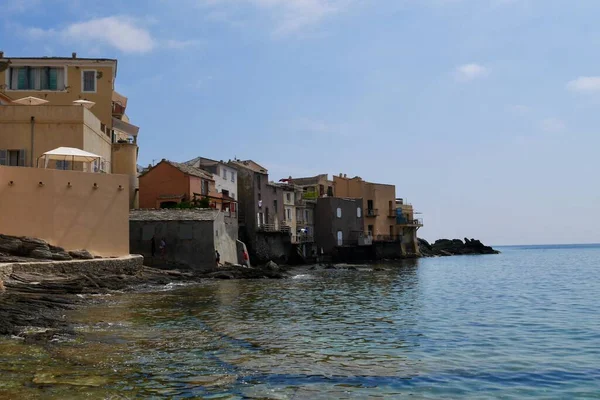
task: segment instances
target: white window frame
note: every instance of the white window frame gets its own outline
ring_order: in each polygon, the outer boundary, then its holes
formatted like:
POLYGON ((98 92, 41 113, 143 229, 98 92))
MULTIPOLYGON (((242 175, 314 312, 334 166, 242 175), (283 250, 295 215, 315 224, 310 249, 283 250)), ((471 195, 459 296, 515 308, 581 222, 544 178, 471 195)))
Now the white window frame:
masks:
POLYGON ((40 92, 55 93, 68 92, 68 70, 67 66, 57 66, 45 65, 41 67, 60 68, 64 69, 64 88, 61 90, 46 90, 24 89, 11 89, 10 74, 9 70, 12 68, 19 68, 26 67, 37 68, 41 66, 25 64, 12 64, 5 70, 5 91, 10 92, 40 92))
POLYGON ((82 69, 81 72, 81 92, 84 93, 97 93, 98 80, 97 77, 98 72, 94 69, 82 69), (85 90, 84 81, 85 83, 84 78, 85 72, 94 72, 94 90, 92 91, 87 91, 85 90))

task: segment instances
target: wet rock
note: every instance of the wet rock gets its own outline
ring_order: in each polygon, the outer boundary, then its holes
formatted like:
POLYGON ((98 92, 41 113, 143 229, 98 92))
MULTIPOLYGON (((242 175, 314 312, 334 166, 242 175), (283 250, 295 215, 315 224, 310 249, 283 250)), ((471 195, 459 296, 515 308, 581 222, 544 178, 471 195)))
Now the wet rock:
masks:
POLYGON ((280 269, 279 265, 272 261, 269 261, 264 267, 265 270, 274 271, 279 271, 280 269))
POLYGON ((435 241, 432 245, 423 239, 418 239, 419 248, 422 255, 427 257, 436 256, 470 255, 481 254, 498 254, 499 252, 491 247, 483 245, 479 240, 465 238, 464 242, 459 239, 455 239, 451 240, 447 239, 442 239, 435 241))
POLYGON ((329 270, 335 270, 338 268, 331 264, 327 264, 329 265, 325 265, 324 268, 324 269, 329 270))
POLYGON ((87 260, 96 258, 90 253, 90 252, 84 249, 79 250, 69 251, 69 255, 73 258, 78 259, 83 259, 87 260))

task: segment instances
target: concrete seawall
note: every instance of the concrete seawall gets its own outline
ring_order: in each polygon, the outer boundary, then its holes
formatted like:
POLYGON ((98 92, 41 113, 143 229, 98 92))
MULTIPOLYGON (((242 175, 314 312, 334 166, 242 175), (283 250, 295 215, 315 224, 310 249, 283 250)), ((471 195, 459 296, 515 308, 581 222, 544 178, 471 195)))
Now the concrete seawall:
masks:
POLYGON ((86 260, 52 261, 6 263, 0 264, 0 282, 7 279, 12 273, 32 273, 53 275, 60 274, 73 274, 116 275, 121 274, 134 275, 142 271, 144 258, 140 255, 131 255, 122 257, 86 260))

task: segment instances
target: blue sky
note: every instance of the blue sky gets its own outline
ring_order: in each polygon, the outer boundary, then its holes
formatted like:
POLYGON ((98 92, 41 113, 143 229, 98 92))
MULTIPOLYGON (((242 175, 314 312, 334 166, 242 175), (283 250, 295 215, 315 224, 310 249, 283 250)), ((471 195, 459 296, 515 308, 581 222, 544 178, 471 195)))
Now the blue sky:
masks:
POLYGON ((140 127, 140 165, 165 158, 181 161, 201 155, 219 159, 252 158, 269 168, 271 179, 321 173, 357 175, 372 181, 396 184, 397 196, 406 198, 422 213, 426 225, 419 233, 428 240, 443 237, 477 237, 490 244, 519 244, 600 242, 599 130, 600 126, 600 24, 600 2, 593 0, 162 0, 137 1, 14 0, 1 17, 0 48, 9 56, 69 56, 73 50, 81 56, 119 58, 117 89, 129 98, 128 115, 140 127))

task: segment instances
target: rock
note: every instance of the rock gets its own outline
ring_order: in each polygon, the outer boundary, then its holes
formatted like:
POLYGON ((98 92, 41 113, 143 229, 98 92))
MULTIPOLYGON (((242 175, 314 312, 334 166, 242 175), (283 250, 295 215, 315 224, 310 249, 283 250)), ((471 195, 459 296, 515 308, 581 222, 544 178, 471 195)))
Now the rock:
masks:
POLYGON ((38 259, 51 260, 53 256, 49 249, 39 248, 37 248, 32 251, 27 255, 30 257, 38 259))
POLYGON ((373 268, 374 273, 375 272, 378 272, 385 271, 385 269, 380 267, 377 267, 373 268))
POLYGON ((263 269, 271 271, 280 271, 280 267, 275 262, 271 261, 269 261, 264 267, 263 269))
POLYGON ((57 252, 52 254, 52 259, 55 260, 63 261, 72 260, 72 258, 67 252, 63 251, 59 252, 57 252))
POLYGON ((4 284, 2 280, 0 280, 0 292, 6 291, 5 290, 4 284))
POLYGON ((337 269, 334 265, 330 264, 329 264, 325 266, 324 269, 331 270, 331 269, 335 270, 337 269))
POLYGON ((57 246, 49 245, 50 251, 54 253, 59 253, 66 252, 64 248, 57 246))
POLYGON ((488 246, 483 245, 479 240, 465 238, 464 242, 459 239, 452 239, 454 240, 444 239, 436 240, 432 245, 423 239, 418 239, 419 247, 422 256, 428 257, 435 256, 471 255, 482 254, 498 254, 499 252, 488 246))
POLYGON ((22 241, 16 238, 11 237, 7 237, 3 235, 0 235, 0 252, 5 252, 10 254, 14 254, 18 253, 22 245, 22 241))
POLYGON ((78 259, 82 259, 87 260, 96 258, 90 253, 90 252, 84 249, 79 250, 69 251, 69 255, 73 258, 78 259))

